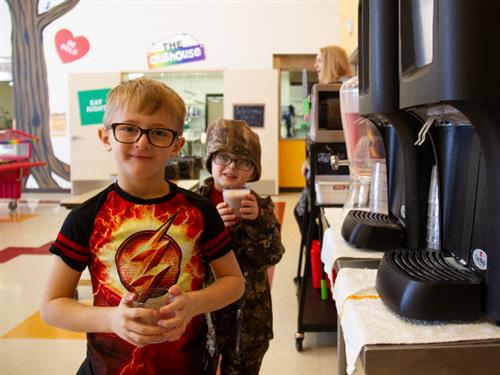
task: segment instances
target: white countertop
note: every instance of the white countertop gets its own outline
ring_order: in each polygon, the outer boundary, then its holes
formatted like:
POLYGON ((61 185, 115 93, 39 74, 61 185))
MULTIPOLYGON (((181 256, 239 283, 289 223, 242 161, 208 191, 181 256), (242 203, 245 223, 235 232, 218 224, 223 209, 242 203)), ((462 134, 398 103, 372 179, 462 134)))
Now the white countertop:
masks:
POLYGON ((375 283, 377 270, 369 269, 342 268, 338 273, 333 290, 333 295, 343 333, 346 351, 347 373, 350 375, 354 372, 357 359, 363 346, 371 344, 411 344, 440 343, 476 340, 487 340, 500 339, 500 328, 490 321, 482 320, 470 322, 418 321, 404 318, 396 314, 385 305, 375 289, 375 283))
POLYGON ((342 212, 342 208, 324 208, 324 215, 330 227, 324 232, 321 253, 321 259, 324 265, 324 271, 329 276, 331 281, 332 270, 337 259, 342 258, 376 259, 381 259, 384 253, 385 252, 362 249, 351 245, 344 240, 341 234, 341 228, 343 219, 342 212))

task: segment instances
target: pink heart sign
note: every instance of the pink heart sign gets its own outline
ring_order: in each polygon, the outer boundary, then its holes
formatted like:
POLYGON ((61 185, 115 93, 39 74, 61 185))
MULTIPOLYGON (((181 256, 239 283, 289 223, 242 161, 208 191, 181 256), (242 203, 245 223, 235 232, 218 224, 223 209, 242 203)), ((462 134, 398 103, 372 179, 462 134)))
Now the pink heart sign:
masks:
POLYGON ((63 63, 68 63, 76 60, 84 56, 88 52, 89 48, 89 41, 84 36, 74 37, 70 30, 64 29, 60 29, 56 34, 55 39, 56 49, 63 63))

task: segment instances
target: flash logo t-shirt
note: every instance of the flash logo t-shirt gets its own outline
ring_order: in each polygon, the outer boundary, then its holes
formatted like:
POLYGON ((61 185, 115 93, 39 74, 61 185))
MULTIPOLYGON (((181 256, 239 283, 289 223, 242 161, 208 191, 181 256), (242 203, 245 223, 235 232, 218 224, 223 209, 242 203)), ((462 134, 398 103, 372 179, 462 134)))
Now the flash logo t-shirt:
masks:
MULTIPOLYGON (((117 184, 112 184, 106 189, 70 212, 50 250, 72 268, 81 271, 88 267, 91 275, 95 306, 117 306, 126 292, 138 293, 153 287, 169 287, 177 283, 184 292, 201 289, 204 276, 204 264, 225 255, 231 248, 231 240, 217 211, 210 201, 194 193, 170 184, 170 193, 164 197, 146 200, 134 197, 121 190, 117 184)), ((186 331, 179 340, 137 348, 112 333, 87 333, 88 353, 94 374, 199 374, 206 332, 205 317, 201 315, 194 318, 188 325, 186 331)))

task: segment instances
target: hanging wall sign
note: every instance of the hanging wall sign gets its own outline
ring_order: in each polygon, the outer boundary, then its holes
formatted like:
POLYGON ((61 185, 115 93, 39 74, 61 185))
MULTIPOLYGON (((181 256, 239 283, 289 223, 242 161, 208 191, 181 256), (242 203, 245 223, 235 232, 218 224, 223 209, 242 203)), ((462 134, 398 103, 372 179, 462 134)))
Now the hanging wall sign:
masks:
POLYGON ((147 58, 149 68, 158 68, 178 64, 182 64, 196 61, 205 60, 205 55, 204 46, 196 41, 191 35, 183 33, 153 43, 148 52, 147 58))
POLYGON ((86 38, 82 36, 74 37, 70 30, 64 29, 60 29, 56 34, 55 39, 56 49, 58 54, 60 58, 63 63, 67 63, 72 62, 82 57, 88 52, 89 48, 89 42, 86 38))
POLYGON ((87 125, 102 124, 107 95, 111 89, 107 88, 105 89, 91 90, 78 92, 78 98, 79 104, 81 125, 87 125))

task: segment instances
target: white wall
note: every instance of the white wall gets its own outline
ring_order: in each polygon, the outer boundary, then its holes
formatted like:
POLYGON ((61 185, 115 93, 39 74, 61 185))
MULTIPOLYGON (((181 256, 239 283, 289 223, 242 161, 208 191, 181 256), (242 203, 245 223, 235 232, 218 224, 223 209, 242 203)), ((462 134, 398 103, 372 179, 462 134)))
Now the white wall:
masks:
POLYGON ((259 135, 262 152, 262 172, 260 180, 250 185, 257 193, 264 195, 273 195, 278 194, 278 142, 279 130, 278 126, 279 122, 278 118, 279 114, 278 105, 278 70, 265 69, 267 70, 241 70, 243 71, 229 70, 224 73, 224 118, 233 118, 233 104, 264 104, 264 126, 261 128, 255 127, 252 130, 259 135))
MULTIPOLYGON (((162 71, 194 71, 215 70, 227 72, 233 70, 271 70, 273 54, 300 53, 316 53, 321 46, 340 43, 340 29, 345 27, 345 17, 339 14, 341 0, 301 1, 243 0, 223 1, 200 0, 196 1, 128 0, 82 0, 71 11, 48 26, 43 33, 46 64, 48 72, 49 96, 51 113, 69 113, 68 88, 68 78, 70 73, 87 73, 148 71, 146 55, 153 42, 183 33, 190 34, 205 47, 206 60, 166 68, 162 71), (62 63, 55 49, 55 34, 62 29, 69 29, 74 37, 83 36, 90 41, 90 50, 83 58, 67 64, 62 63)), ((10 56, 10 14, 4 0, 0 0, 0 56, 10 56)), ((279 121, 277 112, 267 119, 275 118, 275 123, 266 123, 266 130, 275 127, 275 135, 268 139, 273 141, 272 148, 264 148, 264 160, 277 158, 277 148, 274 144, 274 138, 278 136, 279 121)), ((257 99, 261 88, 263 97, 267 95, 263 87, 255 86, 252 91, 252 96, 257 99)), ((65 159, 66 150, 54 150, 65 159)), ((262 176, 269 178, 277 174, 273 166, 269 176, 262 176)), ((50 0, 50 4, 58 4, 62 0, 50 0)))
MULTIPOLYGON (((277 53, 316 53, 320 46, 339 43, 339 28, 345 21, 338 15, 339 1, 238 1, 213 1, 109 0, 81 0, 74 9, 48 26, 44 32, 44 44, 48 74, 51 112, 67 112, 67 98, 68 72, 102 72, 148 70, 146 54, 153 42, 184 32, 190 34, 205 46, 206 60, 177 66, 167 70, 243 69, 268 69, 272 67, 272 54, 277 53), (56 52, 54 40, 56 32, 66 27, 76 36, 85 36, 90 42, 90 50, 86 56, 71 63, 63 64, 56 52)), ((0 54, 10 56, 10 15, 4 0, 0 0, 0 54)), ((60 0, 51 2, 58 4, 60 0)))

